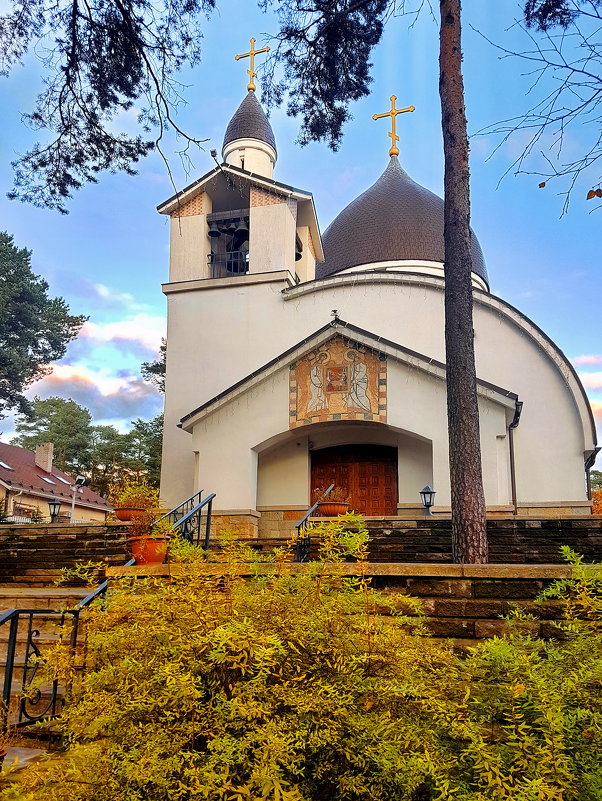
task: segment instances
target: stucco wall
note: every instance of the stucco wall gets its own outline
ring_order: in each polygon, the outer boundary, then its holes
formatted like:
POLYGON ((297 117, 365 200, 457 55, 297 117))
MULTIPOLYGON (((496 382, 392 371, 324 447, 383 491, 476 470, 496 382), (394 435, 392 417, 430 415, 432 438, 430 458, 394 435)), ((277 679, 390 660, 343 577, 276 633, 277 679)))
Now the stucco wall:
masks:
MULTIPOLYGON (((390 419, 388 427, 376 424, 311 425, 288 432, 288 365, 194 425, 193 450, 199 454, 196 485, 219 493, 216 504, 219 509, 253 509, 259 506, 295 505, 309 503, 309 450, 351 443, 387 444, 398 447, 405 471, 398 501, 416 504, 419 491, 432 476, 438 491, 438 505, 450 504, 449 489, 446 425, 445 384, 442 379, 424 375, 421 371, 388 358, 390 419), (409 430, 430 441, 426 443, 406 435, 409 430)), ((486 470, 485 491, 488 505, 508 504, 508 494, 498 496, 498 458, 497 435, 505 432, 506 409, 491 400, 482 397, 479 402, 483 421, 481 443, 486 470)), ((503 451, 500 458, 507 459, 503 451)))
MULTIPOLYGON (((331 309, 338 309, 340 317, 362 328, 438 360, 444 361, 443 306, 442 282, 422 276, 387 276, 386 282, 359 276, 312 285, 316 292, 302 286, 283 294, 288 282, 284 281, 169 294, 168 357, 163 497, 171 506, 192 492, 193 438, 175 427, 181 417, 313 333, 331 319, 331 309)), ((583 472, 583 451, 592 446, 582 403, 566 367, 536 339, 537 332, 505 305, 483 293, 475 293, 475 342, 478 377, 516 393, 524 403, 522 419, 515 435, 518 500, 525 503, 586 500, 583 472)), ((434 471, 432 478, 441 500, 448 494, 447 453, 443 391, 425 392, 435 379, 415 371, 411 375, 391 374, 389 391, 400 400, 398 408, 389 410, 389 424, 432 440, 434 471)), ((507 433, 494 405, 483 410, 481 424, 484 436, 495 439, 495 449, 485 449, 485 486, 487 497, 501 503, 509 485, 507 465, 499 456, 507 451, 507 443, 496 439, 507 433)), ((210 446, 225 465, 226 452, 235 475, 244 472, 248 479, 256 468, 244 457, 240 467, 233 465, 232 440, 238 436, 239 427, 259 423, 258 413, 251 414, 241 399, 240 419, 230 418, 231 426, 218 433, 219 425, 210 424, 215 442, 210 446)), ((288 407, 284 382, 277 399, 266 396, 274 413, 286 415, 288 407)), ((214 483, 206 488, 220 493, 219 507, 228 508, 225 498, 232 498, 231 489, 214 483)), ((249 503, 254 492, 247 492, 249 503)))
POLYGON ((206 213, 190 216, 173 216, 170 221, 170 281, 174 282, 208 278, 209 274, 208 257, 211 249, 210 240, 207 234, 207 226, 206 215, 211 212, 210 201, 206 195, 205 205, 209 207, 206 213))
POLYGON ((255 206, 250 209, 249 236, 249 272, 256 273, 286 269, 295 272, 295 244, 296 222, 294 217, 286 203, 275 203, 270 205, 255 206), (274 231, 280 231, 278 238, 273 235, 274 231))

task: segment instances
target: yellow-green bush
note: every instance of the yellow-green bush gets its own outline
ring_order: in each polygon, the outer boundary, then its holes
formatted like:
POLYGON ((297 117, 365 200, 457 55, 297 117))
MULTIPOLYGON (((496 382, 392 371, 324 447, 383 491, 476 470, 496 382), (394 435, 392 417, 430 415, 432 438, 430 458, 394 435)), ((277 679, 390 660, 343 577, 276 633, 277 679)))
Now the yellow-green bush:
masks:
MULTIPOLYGON (((602 797, 602 753, 600 578, 583 567, 583 576, 557 588, 569 611, 563 639, 547 643, 521 635, 519 627, 505 639, 478 644, 466 659, 459 659, 449 646, 431 640, 420 627, 420 619, 406 617, 397 610, 418 607, 406 597, 373 592, 367 579, 335 576, 339 553, 349 554, 349 537, 340 548, 327 535, 324 559, 297 569, 287 552, 279 552, 267 568, 250 549, 232 542, 224 548, 217 566, 193 546, 180 546, 176 555, 185 569, 168 582, 123 580, 88 615, 88 673, 75 687, 63 717, 67 747, 59 761, 25 770, 21 783, 2 792, 1 801, 260 801, 430 801, 437 798, 469 801, 599 801, 602 797), (388 606, 391 615, 372 614, 388 606)), ((68 661, 57 651, 57 671, 68 672, 68 661)), ((361 537, 355 537, 360 558, 366 554, 361 537)), ((364 529, 356 518, 356 534, 364 529)))

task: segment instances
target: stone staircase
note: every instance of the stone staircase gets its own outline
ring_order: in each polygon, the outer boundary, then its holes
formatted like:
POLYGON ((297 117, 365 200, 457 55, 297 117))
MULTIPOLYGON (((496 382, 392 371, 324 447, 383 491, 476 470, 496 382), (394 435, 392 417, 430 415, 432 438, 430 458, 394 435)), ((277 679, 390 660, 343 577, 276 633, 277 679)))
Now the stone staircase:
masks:
MULTIPOLYGON (((16 645, 13 657, 11 693, 9 708, 9 721, 13 724, 25 722, 19 713, 20 697, 24 682, 28 683, 35 661, 30 658, 39 650, 41 657, 57 639, 57 627, 64 622, 69 626, 73 624, 73 615, 61 615, 62 610, 72 609, 89 594, 91 588, 80 586, 57 586, 55 582, 64 567, 73 567, 76 563, 100 562, 107 566, 124 564, 129 557, 125 540, 128 526, 121 523, 105 525, 0 525, 0 616, 11 609, 28 610, 17 617, 16 645)), ((42 732, 38 726, 20 726, 18 739, 7 755, 7 763, 16 755, 21 761, 31 756, 32 738, 38 741, 33 748, 39 752, 40 738, 52 737, 53 730, 51 721, 42 732)), ((0 693, 4 684, 12 623, 10 619, 0 627, 0 693)), ((45 708, 54 696, 52 684, 42 684, 39 702, 27 710, 36 713, 45 708)), ((57 707, 60 707, 61 690, 57 695, 57 707)))

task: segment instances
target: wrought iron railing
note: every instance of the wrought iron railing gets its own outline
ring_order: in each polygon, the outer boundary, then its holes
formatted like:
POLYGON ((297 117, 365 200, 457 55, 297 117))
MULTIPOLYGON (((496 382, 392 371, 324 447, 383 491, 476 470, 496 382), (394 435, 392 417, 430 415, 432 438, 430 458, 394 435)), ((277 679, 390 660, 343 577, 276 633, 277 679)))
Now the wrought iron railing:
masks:
POLYGON ((0 614, 0 633, 8 628, 2 697, 1 730, 6 730, 10 726, 24 726, 54 717, 58 714, 60 704, 59 683, 56 678, 47 686, 35 686, 35 682, 44 659, 42 653, 43 643, 41 639, 42 628, 50 624, 53 629, 58 625, 64 633, 65 627, 69 623, 67 635, 70 649, 74 654, 76 646, 79 615, 79 610, 50 610, 12 609, 0 614))
MULTIPOLYGON (((72 609, 64 610, 40 609, 11 609, 0 614, 0 648, 6 643, 0 712, 0 732, 12 727, 21 727, 52 718, 59 714, 64 694, 69 688, 60 686, 57 679, 44 686, 37 681, 41 667, 45 661, 43 650, 45 644, 52 645, 57 642, 56 631, 70 650, 72 658, 76 656, 80 627, 80 612, 107 591, 109 580, 105 580, 72 609)), ((209 548, 214 493, 203 499, 201 490, 164 515, 161 519, 168 519, 177 534, 188 542, 209 548)), ((130 559, 125 566, 135 565, 135 559, 130 559)))
POLYGON ((212 278, 226 278, 246 274, 249 269, 249 255, 248 251, 232 251, 227 253, 212 253, 209 257, 212 278))
POLYGON ((177 506, 172 509, 157 520, 156 523, 166 520, 172 525, 175 525, 178 520, 179 520, 201 503, 204 490, 202 489, 195 493, 177 506))
MULTIPOLYGON (((321 501, 321 499, 310 507, 301 520, 300 519, 295 525, 297 533, 296 537, 295 562, 309 562, 311 541, 309 533, 307 531, 307 523, 309 519, 318 506, 321 501)), ((333 482, 322 495, 324 499, 334 488, 335 484, 333 482)))
POLYGON ((205 549, 209 548, 210 535, 212 518, 212 503, 216 493, 212 493, 200 502, 181 517, 173 524, 175 532, 183 539, 194 545, 202 545, 205 549))
MULTIPOLYGON (((60 713, 63 695, 69 688, 60 686, 57 678, 44 685, 37 680, 45 660, 43 649, 45 645, 54 646, 57 641, 64 641, 74 659, 78 646, 78 634, 80 630, 80 612, 106 591, 109 582, 105 580, 72 609, 63 610, 41 609, 11 609, 0 614, 0 636, 3 647, 5 642, 4 672, 0 713, 0 732, 12 727, 23 727, 55 717, 60 713), (6 642, 1 635, 6 632, 6 642), (60 634, 56 638, 57 628, 60 634)), ((131 559, 126 565, 133 565, 135 560, 131 559)))

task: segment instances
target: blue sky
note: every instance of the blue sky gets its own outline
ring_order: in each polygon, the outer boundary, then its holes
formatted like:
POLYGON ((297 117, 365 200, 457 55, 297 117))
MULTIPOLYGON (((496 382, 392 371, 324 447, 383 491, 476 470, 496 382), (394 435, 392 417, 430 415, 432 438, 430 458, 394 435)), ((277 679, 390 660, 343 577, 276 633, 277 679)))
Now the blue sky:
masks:
MULTIPOLYGON (((18 245, 32 249, 34 270, 49 280, 52 293, 64 296, 74 313, 89 314, 90 320, 51 375, 32 387, 29 394, 69 396, 90 409, 96 421, 117 424, 123 431, 134 417, 149 418, 161 410, 161 398, 139 378, 140 362, 155 357, 164 328, 165 304, 159 285, 166 280, 168 264, 168 221, 156 213, 155 206, 174 193, 160 157, 153 154, 140 165, 139 176, 107 175, 76 194, 67 217, 0 197, 1 228, 13 234, 18 245)), ((562 199, 552 184, 540 190, 536 175, 509 176, 498 182, 525 144, 525 133, 519 132, 491 156, 498 140, 479 136, 471 137, 472 222, 486 256, 492 291, 519 308, 547 332, 577 365, 598 417, 602 421, 602 349, 596 334, 601 295, 597 255, 602 248, 601 216, 584 197, 590 186, 586 178, 576 187, 568 214, 561 217, 562 199)), ((388 161, 387 122, 373 122, 372 114, 388 110, 390 94, 397 94, 399 104, 416 106, 416 112, 397 119, 402 163, 414 179, 441 195, 443 167, 438 90, 437 27, 425 12, 411 29, 407 17, 390 21, 385 37, 375 54, 371 95, 354 105, 342 147, 334 154, 324 145, 297 146, 298 123, 279 109, 270 114, 280 153, 275 178, 314 192, 322 231, 344 206, 377 179, 388 161)), ((186 176, 175 154, 170 160, 179 188, 213 167, 209 148, 221 149, 223 131, 246 91, 246 64, 234 61, 233 54, 247 51, 250 35, 263 44, 276 29, 274 18, 259 11, 251 0, 220 0, 219 9, 205 25, 202 65, 183 74, 186 104, 178 112, 178 122, 195 136, 207 138, 206 151, 195 154, 193 172, 186 176)), ((524 62, 501 58, 481 34, 512 49, 524 49, 520 32, 512 26, 520 5, 510 0, 504 3, 466 3, 464 26, 464 62, 469 129, 473 134, 488 125, 526 110, 546 84, 529 97, 531 81, 524 62)), ((40 64, 33 58, 0 84, 0 178, 6 192, 12 184, 10 161, 37 138, 21 124, 21 114, 31 109, 40 84, 40 64)), ((578 125, 565 137, 569 154, 578 152, 589 131, 578 125)), ((134 111, 120 119, 121 129, 133 130, 134 111)), ((12 419, 0 422, 3 440, 12 435, 12 419)))

